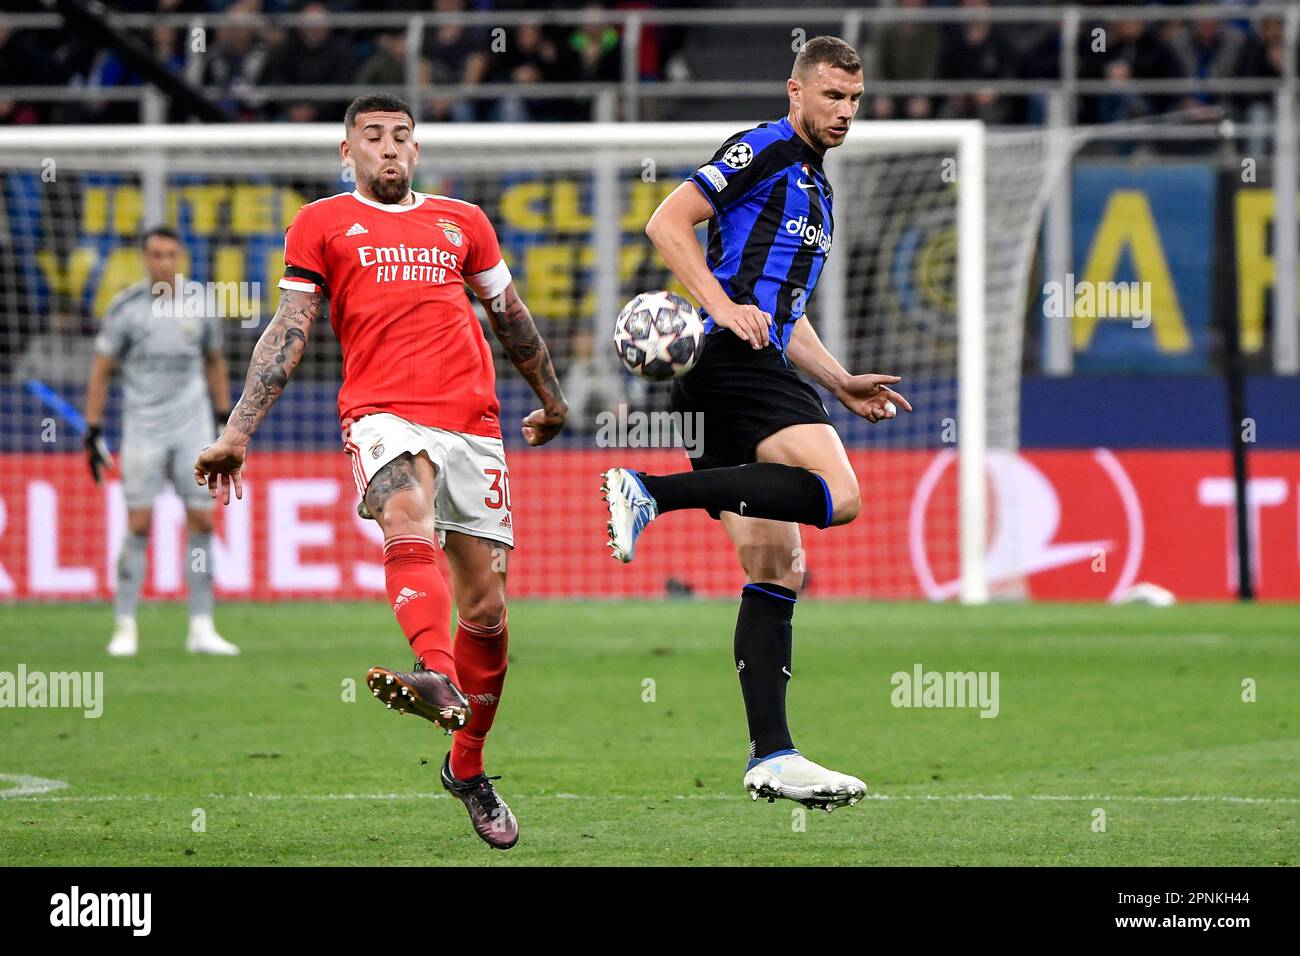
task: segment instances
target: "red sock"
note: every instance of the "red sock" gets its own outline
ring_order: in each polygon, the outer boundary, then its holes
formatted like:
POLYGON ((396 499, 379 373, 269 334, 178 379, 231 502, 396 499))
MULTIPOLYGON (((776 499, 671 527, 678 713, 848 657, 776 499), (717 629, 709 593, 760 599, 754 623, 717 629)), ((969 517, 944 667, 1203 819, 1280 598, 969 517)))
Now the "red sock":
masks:
POLYGON ((407 638, 412 650, 428 669, 443 673, 459 685, 454 660, 452 656, 449 626, 451 594, 436 564, 436 549, 432 540, 416 535, 400 535, 387 540, 384 545, 386 590, 397 620, 407 638))
POLYGON ((485 773, 482 754, 486 738, 495 718, 507 668, 508 629, 505 614, 496 626, 488 627, 468 622, 458 617, 454 651, 457 669, 463 681, 459 685, 471 701, 472 715, 465 728, 454 733, 451 750, 451 773, 458 779, 468 779, 485 773))

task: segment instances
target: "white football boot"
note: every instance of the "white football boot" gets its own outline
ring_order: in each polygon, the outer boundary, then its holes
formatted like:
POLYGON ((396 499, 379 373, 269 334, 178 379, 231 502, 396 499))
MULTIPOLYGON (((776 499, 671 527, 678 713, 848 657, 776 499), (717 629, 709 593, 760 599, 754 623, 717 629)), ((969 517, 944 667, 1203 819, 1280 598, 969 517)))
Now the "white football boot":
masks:
POLYGON ((231 656, 240 654, 240 649, 220 636, 217 632, 210 617, 198 616, 190 618, 189 632, 185 649, 191 653, 198 653, 231 656))
POLYGON ((124 616, 115 618, 115 627, 107 651, 110 656, 119 657, 126 657, 135 656, 138 651, 138 634, 136 622, 134 617, 124 616))
POLYGON ((608 544, 614 557, 624 563, 632 561, 638 536, 657 515, 656 504, 637 475, 629 469, 613 468, 603 474, 602 492, 607 502, 610 516, 607 526, 608 544))
POLYGON ((781 751, 766 758, 752 766, 744 776, 744 785, 754 801, 764 796, 772 803, 779 797, 792 800, 810 808, 819 808, 831 812, 837 806, 852 806, 866 795, 867 787, 864 782, 854 777, 825 768, 809 760, 796 751, 781 751))

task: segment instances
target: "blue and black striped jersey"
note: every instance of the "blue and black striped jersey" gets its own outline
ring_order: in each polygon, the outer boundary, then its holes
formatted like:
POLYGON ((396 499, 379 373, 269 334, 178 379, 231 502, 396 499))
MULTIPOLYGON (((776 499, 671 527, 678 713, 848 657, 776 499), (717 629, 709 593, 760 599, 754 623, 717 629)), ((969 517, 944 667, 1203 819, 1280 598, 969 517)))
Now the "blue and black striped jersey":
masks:
MULTIPOLYGON (((733 302, 756 305, 773 317, 770 338, 783 353, 796 321, 801 317, 819 277, 830 248, 833 229, 832 191, 822 169, 822 157, 798 135, 787 118, 731 136, 718 150, 712 159, 690 177, 718 214, 708 222, 707 265, 733 302)), ((706 331, 718 328, 706 314, 706 331)))

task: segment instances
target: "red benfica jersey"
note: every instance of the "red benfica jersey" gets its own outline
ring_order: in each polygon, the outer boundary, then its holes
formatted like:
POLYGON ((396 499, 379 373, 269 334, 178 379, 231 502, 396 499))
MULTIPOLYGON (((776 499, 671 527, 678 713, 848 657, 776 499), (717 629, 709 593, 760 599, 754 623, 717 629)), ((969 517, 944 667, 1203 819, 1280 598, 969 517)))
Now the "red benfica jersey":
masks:
POLYGON ((464 288, 467 283, 480 298, 491 298, 505 289, 511 280, 491 224, 479 206, 447 197, 416 193, 413 205, 381 204, 349 191, 302 206, 287 230, 283 289, 325 293, 330 299, 329 319, 343 351, 343 379, 338 404, 341 423, 383 411, 416 423, 486 437, 500 437, 499 408, 491 353, 464 288))

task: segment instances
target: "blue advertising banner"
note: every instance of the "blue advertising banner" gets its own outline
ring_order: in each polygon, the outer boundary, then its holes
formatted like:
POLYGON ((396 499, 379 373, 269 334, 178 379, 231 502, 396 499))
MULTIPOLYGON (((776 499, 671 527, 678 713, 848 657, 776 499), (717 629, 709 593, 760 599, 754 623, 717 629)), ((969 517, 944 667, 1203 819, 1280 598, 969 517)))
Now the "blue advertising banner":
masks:
POLYGON ((1074 271, 1061 290, 1048 289, 1043 301, 1045 317, 1062 308, 1072 317, 1074 365, 1077 372, 1204 372, 1210 368, 1216 176, 1210 164, 1196 165, 1164 165, 1135 169, 1119 165, 1079 166, 1073 178, 1074 271))

